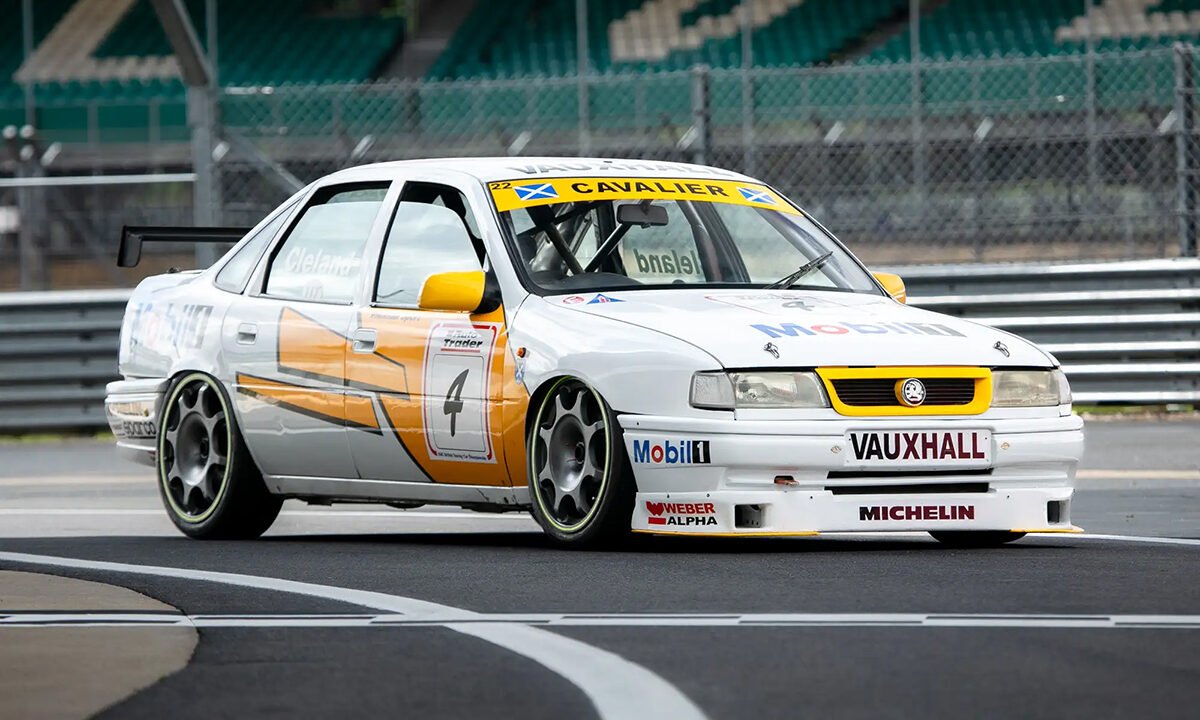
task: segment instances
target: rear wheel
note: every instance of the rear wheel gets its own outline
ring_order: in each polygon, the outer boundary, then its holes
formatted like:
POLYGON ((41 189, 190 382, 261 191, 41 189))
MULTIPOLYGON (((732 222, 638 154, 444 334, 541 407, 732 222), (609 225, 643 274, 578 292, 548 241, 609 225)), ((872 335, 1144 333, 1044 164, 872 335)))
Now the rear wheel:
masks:
POLYGON ((952 547, 965 548, 982 548, 999 546, 1019 539, 1025 536, 1025 532, 993 531, 934 531, 929 534, 941 543, 952 547))
POLYGON ((532 500, 532 513, 546 533, 561 544, 576 547, 593 546, 623 539, 629 535, 634 499, 636 491, 616 416, 601 396, 584 382, 574 378, 562 378, 543 396, 530 427, 527 445, 529 449, 528 478, 532 500))
POLYGON ((192 373, 179 379, 168 393, 159 430, 157 460, 160 496, 173 523, 187 536, 204 539, 256 537, 264 532, 278 515, 282 500, 268 492, 262 478, 242 439, 225 392, 216 380, 204 373, 192 373))

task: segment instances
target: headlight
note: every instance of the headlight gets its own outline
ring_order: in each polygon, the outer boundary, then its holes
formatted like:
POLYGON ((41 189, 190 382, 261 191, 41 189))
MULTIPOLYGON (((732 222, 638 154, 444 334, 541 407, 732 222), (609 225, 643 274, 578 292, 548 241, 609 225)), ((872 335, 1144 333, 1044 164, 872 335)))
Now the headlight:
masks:
POLYGON ((732 409, 734 405, 733 387, 728 375, 723 372, 697 372, 693 376, 690 394, 690 402, 693 407, 711 409, 732 409))
POLYGON ((1068 381, 1060 369, 1053 370, 999 370, 992 372, 993 388, 992 407, 1045 407, 1070 404, 1072 400, 1068 381))
POLYGON ((694 407, 716 409, 751 408, 817 408, 830 407, 820 379, 813 372, 773 372, 697 373, 692 378, 691 403, 694 407))

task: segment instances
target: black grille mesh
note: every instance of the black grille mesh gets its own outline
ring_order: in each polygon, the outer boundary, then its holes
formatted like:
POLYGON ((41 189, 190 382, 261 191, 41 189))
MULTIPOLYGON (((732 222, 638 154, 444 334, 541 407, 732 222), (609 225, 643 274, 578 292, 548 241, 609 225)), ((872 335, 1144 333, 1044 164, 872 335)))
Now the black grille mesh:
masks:
MULTIPOLYGON (((895 393, 895 383, 906 378, 895 378, 891 379, 838 379, 831 382, 840 401, 849 406, 902 406, 895 393)), ((919 378, 926 388, 926 398, 923 404, 944 406, 966 405, 973 401, 975 393, 975 380, 971 378, 919 378)))

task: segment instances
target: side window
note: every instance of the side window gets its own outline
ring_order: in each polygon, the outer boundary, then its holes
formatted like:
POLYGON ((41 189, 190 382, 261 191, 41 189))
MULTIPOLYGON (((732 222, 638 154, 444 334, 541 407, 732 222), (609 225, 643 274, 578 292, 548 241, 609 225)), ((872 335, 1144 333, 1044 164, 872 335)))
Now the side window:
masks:
POLYGON ((217 274, 214 282, 217 287, 230 292, 239 293, 243 291, 251 273, 265 249, 281 228, 290 213, 290 207, 279 213, 272 221, 262 228, 250 239, 240 247, 217 274))
POLYGON ((382 206, 389 183, 374 183, 326 188, 318 192, 303 212, 277 250, 268 269, 265 294, 272 297, 342 304, 351 303, 360 272, 362 253, 374 222, 382 206))
POLYGON ((678 202, 659 203, 666 208, 668 215, 668 225, 643 228, 636 225, 629 230, 619 246, 622 262, 628 276, 645 283, 705 282, 704 272, 700 264, 696 241, 691 227, 678 202))
POLYGON ((393 218, 381 257, 374 298, 376 302, 387 305, 417 306, 424 279, 435 273, 481 269, 482 245, 470 228, 476 227, 460 191, 445 186, 411 183, 402 195, 393 218))

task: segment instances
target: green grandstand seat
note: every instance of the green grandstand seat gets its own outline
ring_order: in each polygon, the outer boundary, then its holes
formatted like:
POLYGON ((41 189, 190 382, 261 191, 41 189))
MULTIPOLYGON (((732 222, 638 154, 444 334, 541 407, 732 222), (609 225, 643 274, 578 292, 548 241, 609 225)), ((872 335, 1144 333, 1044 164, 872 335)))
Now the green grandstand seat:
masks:
MULTIPOLYGON (((1059 29, 1068 26, 1084 12, 1080 0, 951 0, 922 16, 921 26, 921 49, 923 57, 935 60, 1070 55, 1085 52, 1085 43, 1073 40, 1058 41, 1055 36, 1059 29)), ((1165 46, 1179 39, 1191 39, 1195 34, 1184 35, 1099 37, 1096 46, 1101 50, 1131 50, 1165 46)), ((859 61, 865 63, 907 62, 910 58, 910 38, 906 28, 859 61)), ((1148 13, 1189 12, 1200 10, 1200 0, 1166 0, 1149 7, 1148 13)), ((1136 3, 1128 7, 1137 11, 1136 3)))
MULTIPOLYGON (((310 4, 304 0, 257 0, 253 2, 223 2, 218 5, 221 48, 220 78, 224 85, 272 85, 320 82, 359 82, 369 79, 376 66, 391 53, 403 30, 403 22, 399 17, 367 18, 320 17, 307 13, 310 4), (286 39, 279 43, 263 43, 263 37, 286 39)), ((37 85, 39 124, 50 139, 77 138, 87 127, 86 103, 97 102, 116 128, 137 128, 136 132, 145 132, 147 106, 136 112, 129 106, 119 110, 112 102, 150 101, 180 107, 185 90, 179 80, 131 79, 127 81, 73 81, 37 85)), ((148 0, 138 0, 116 25, 94 54, 100 58, 164 55, 171 51, 148 0)), ((10 80, 23 60, 20 32, 0 35, 0 104, 23 104, 23 91, 10 80)), ((39 0, 34 5, 35 42, 41 42, 76 0, 39 0)), ((185 0, 184 4, 200 36, 204 38, 204 0, 185 0)), ((0 0, 0 17, 21 18, 21 0, 0 0)), ((178 112, 159 114, 160 122, 178 122, 178 127, 166 131, 174 135, 187 131, 178 112)))
MULTIPOLYGON (((517 0, 507 3, 478 3, 429 72, 429 78, 442 78, 555 76, 574 72, 576 62, 574 0, 517 0)), ((753 32, 757 64, 771 66, 801 66, 828 61, 832 54, 907 6, 906 0, 859 0, 852 5, 841 0, 806 0, 753 32)), ((645 0, 611 0, 589 3, 589 46, 593 70, 603 73, 637 73, 685 69, 700 63, 715 67, 737 67, 741 62, 741 39, 736 35, 705 39, 697 49, 677 48, 658 60, 614 60, 609 44, 610 25, 641 6, 645 0)), ((739 0, 706 0, 680 17, 683 29, 697 25, 703 16, 723 16, 737 11, 739 0)))

